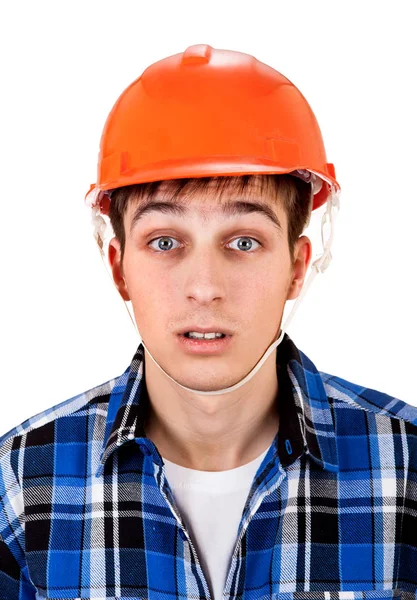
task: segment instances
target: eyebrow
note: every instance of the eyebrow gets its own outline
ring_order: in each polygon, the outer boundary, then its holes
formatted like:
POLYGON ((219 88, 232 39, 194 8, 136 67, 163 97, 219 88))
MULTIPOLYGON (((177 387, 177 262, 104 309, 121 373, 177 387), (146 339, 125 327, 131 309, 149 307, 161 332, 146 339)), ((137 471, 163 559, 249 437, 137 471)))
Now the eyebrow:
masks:
MULTIPOLYGON (((271 207, 267 204, 261 201, 252 202, 250 201, 236 200, 238 201, 230 201, 220 206, 217 212, 228 218, 243 215, 257 213, 262 215, 269 220, 280 233, 282 233, 282 226, 277 216, 271 207)), ((185 217, 190 211, 190 207, 176 200, 167 202, 150 199, 141 204, 135 210, 130 227, 130 233, 141 218, 152 212, 158 212, 172 215, 180 217, 185 217)))

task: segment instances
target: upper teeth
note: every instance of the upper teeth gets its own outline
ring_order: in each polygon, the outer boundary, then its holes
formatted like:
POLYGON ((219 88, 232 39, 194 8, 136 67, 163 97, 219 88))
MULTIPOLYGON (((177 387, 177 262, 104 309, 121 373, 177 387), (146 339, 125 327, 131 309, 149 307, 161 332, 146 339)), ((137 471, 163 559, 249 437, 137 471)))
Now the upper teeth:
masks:
POLYGON ((188 333, 189 337, 200 338, 200 339, 204 338, 209 339, 213 339, 216 337, 220 337, 224 334, 215 332, 211 333, 204 333, 194 332, 190 332, 188 333))

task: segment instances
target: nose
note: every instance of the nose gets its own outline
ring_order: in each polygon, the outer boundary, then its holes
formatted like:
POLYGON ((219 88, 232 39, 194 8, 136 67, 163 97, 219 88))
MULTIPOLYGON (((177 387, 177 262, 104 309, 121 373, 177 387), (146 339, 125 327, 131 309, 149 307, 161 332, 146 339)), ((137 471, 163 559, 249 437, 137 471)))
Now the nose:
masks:
POLYGON ((191 298, 202 304, 210 304, 213 300, 224 298, 226 293, 226 283, 227 275, 225 271, 224 259, 221 258, 220 253, 205 245, 189 254, 187 261, 185 280, 185 293, 187 298, 191 298))

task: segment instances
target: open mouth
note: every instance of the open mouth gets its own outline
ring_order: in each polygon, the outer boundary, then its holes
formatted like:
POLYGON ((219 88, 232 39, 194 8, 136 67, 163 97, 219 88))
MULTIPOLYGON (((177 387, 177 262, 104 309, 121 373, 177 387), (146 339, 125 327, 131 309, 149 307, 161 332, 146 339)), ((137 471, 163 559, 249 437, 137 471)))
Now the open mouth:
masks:
POLYGON ((208 341, 217 339, 221 339, 227 336, 225 334, 216 335, 212 337, 191 336, 189 331, 184 334, 180 334, 189 339, 202 340, 208 341))
POLYGON ((223 333, 217 336, 207 338, 203 337, 194 337, 190 336, 190 332, 186 332, 184 333, 178 334, 178 339, 181 347, 187 352, 199 355, 213 355, 224 352, 230 346, 233 336, 230 334, 225 334, 223 333))

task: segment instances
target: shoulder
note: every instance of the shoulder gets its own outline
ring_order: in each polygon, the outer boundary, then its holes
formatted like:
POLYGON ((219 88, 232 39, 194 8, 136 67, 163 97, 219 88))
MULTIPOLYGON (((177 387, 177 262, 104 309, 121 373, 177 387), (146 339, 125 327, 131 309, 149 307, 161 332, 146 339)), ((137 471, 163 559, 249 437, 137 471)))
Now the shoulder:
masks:
POLYGON ((373 414, 387 417, 408 423, 414 426, 417 433, 417 407, 410 404, 398 398, 374 389, 354 383, 337 376, 320 371, 320 375, 328 398, 333 400, 335 408, 350 408, 353 410, 366 411, 373 414))
POLYGON ((73 415, 82 413, 82 411, 97 411, 102 410, 103 403, 107 404, 109 402, 110 394, 121 377, 116 377, 55 405, 30 417, 0 436, 0 462, 13 448, 14 443, 20 437, 30 432, 52 424, 59 419, 69 418, 73 415))

